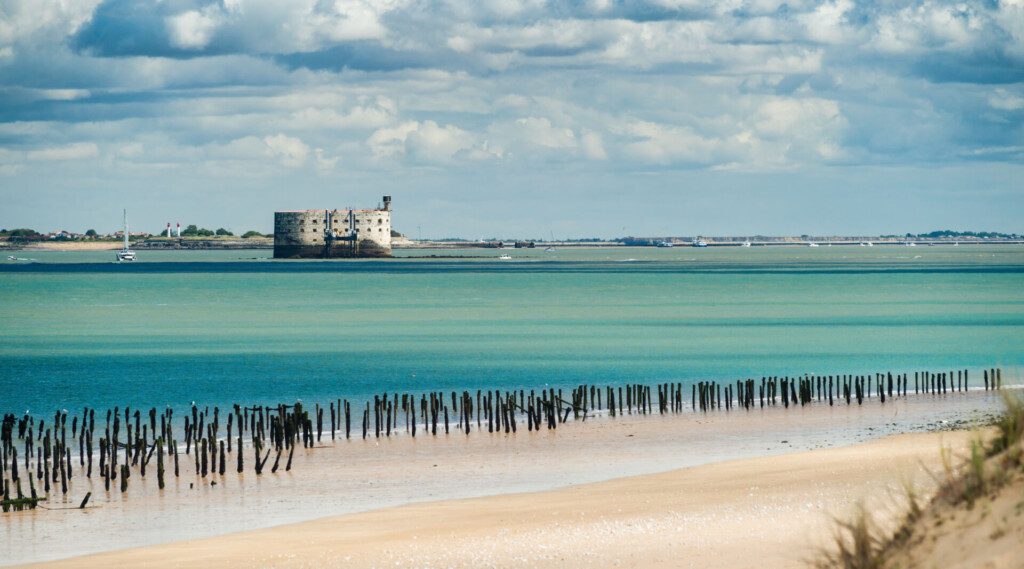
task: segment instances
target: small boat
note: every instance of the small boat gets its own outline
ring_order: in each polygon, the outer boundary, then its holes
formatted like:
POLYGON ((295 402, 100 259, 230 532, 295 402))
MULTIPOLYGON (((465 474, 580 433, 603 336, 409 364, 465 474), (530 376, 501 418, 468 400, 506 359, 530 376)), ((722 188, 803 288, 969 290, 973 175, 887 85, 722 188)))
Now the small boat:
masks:
POLYGON ((498 257, 500 261, 501 260, 510 260, 512 259, 511 255, 505 254, 503 254, 498 257))
POLYGON ((553 247, 548 247, 544 249, 544 252, 553 252, 557 250, 553 247))
POLYGON ((127 215, 126 210, 123 210, 123 246, 122 250, 116 253, 116 258, 118 262, 131 262, 136 260, 136 253, 129 248, 129 237, 127 221, 127 215))
POLYGON ((744 242, 743 242, 741 246, 744 247, 748 248, 752 246, 751 242, 749 240, 744 242))
POLYGON ((819 247, 819 244, 814 242, 809 242, 808 245, 810 247, 819 247))
POLYGON ((697 238, 692 244, 693 247, 704 248, 709 246, 707 242, 702 239, 697 238))
POLYGON ((17 257, 12 255, 7 257, 9 261, 20 262, 33 262, 36 260, 34 259, 17 257))
POLYGON ((659 241, 655 243, 655 246, 661 248, 670 248, 674 247, 674 244, 670 242, 666 241, 659 241))

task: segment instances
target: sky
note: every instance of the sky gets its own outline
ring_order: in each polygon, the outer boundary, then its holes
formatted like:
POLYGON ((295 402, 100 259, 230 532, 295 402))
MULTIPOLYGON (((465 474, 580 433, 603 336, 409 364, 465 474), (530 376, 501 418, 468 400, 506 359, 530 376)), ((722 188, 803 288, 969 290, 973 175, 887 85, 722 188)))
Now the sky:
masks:
POLYGON ((611 237, 625 235, 883 234, 946 229, 1024 232, 1024 0, 957 2, 719 0, 566 1, 516 0, 219 0, 0 0, 0 227, 109 231, 119 228, 122 208, 127 208, 133 230, 160 230, 167 222, 269 232, 275 210, 375 206, 385 193, 393 196, 395 228, 413 237, 611 237))

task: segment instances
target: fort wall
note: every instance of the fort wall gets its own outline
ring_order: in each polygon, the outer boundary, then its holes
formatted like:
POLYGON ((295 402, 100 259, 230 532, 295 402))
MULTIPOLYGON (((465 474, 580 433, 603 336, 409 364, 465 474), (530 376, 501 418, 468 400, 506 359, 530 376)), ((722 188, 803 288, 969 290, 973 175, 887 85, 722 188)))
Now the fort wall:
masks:
POLYGON ((392 247, 390 197, 385 195, 383 207, 376 209, 365 209, 355 210, 345 209, 275 212, 274 235, 274 258, 335 258, 390 257, 392 247))

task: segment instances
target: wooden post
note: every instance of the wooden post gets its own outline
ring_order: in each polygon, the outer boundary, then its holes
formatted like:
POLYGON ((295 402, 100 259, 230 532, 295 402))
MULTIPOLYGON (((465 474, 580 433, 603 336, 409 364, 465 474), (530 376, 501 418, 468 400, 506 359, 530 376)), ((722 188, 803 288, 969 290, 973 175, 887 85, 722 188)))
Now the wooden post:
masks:
POLYGON ((164 467, 163 440, 158 438, 156 443, 157 449, 157 468, 158 488, 162 490, 165 486, 164 479, 164 467))

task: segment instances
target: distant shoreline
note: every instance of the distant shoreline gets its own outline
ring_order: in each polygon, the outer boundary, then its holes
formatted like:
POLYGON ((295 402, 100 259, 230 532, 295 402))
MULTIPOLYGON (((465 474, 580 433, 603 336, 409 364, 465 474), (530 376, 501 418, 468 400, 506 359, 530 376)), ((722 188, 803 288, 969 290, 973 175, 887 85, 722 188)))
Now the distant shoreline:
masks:
MULTIPOLYGON (((885 239, 830 241, 802 240, 796 238, 779 238, 771 240, 749 242, 751 247, 808 247, 812 243, 819 247, 842 246, 917 246, 1000 245, 1023 245, 1024 240, 989 240, 961 239, 957 240, 885 239)), ((180 239, 182 240, 157 241, 149 240, 132 243, 131 248, 139 250, 173 250, 177 251, 198 250, 273 250, 273 241, 266 239, 180 239)), ((121 249, 122 243, 118 241, 45 241, 19 243, 0 240, 0 250, 15 251, 113 251, 121 249)), ((408 241, 393 246, 393 249, 407 250, 426 249, 512 249, 512 246, 499 247, 493 242, 466 242, 408 241)), ((534 247, 514 247, 519 249, 570 248, 654 248, 654 245, 628 244, 617 242, 557 242, 534 242, 534 247)), ((744 241, 706 240, 707 247, 744 247, 744 241)), ((672 248, 688 248, 693 246, 686 242, 674 242, 672 248)))

